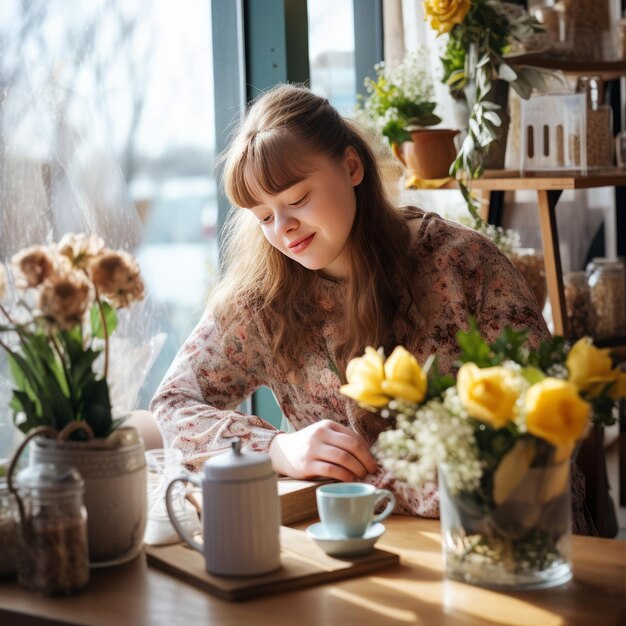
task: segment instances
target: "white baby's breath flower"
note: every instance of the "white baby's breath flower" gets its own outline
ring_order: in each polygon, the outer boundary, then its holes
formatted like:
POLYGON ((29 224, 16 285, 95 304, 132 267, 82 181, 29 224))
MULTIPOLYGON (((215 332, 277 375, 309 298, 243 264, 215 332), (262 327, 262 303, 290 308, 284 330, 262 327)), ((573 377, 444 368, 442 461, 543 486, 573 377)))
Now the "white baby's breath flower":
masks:
POLYGON ((480 462, 472 425, 461 407, 456 389, 451 387, 444 394, 443 399, 434 399, 415 410, 410 411, 405 406, 403 412, 397 416, 396 429, 382 432, 375 445, 375 452, 383 467, 394 474, 397 479, 418 487, 436 480, 438 465, 446 463, 449 488, 454 494, 463 489, 472 489, 478 486, 483 470, 480 462))

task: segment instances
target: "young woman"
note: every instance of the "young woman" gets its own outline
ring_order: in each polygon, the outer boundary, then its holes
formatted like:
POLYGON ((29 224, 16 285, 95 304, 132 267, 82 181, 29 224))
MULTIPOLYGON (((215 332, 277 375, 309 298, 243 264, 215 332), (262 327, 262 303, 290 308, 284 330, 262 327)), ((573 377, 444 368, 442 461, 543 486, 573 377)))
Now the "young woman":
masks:
POLYGON ((234 207, 224 241, 225 272, 201 321, 181 349, 150 406, 167 442, 183 450, 187 464, 199 469, 208 452, 229 446, 229 440, 237 435, 252 449, 268 452, 277 473, 297 478, 328 477, 343 481, 364 480, 396 491, 397 511, 435 517, 438 513, 436 490, 417 490, 395 481, 378 466, 369 449, 383 426, 382 420, 339 393, 348 359, 362 354, 366 346, 383 346, 387 354, 401 343, 422 362, 436 351, 442 371, 449 370, 457 354, 455 332, 466 328, 471 314, 486 337, 492 339, 506 326, 529 329, 532 345, 547 336, 547 329, 530 289, 509 261, 487 239, 473 231, 414 208, 395 208, 386 197, 373 153, 353 122, 343 119, 326 100, 301 87, 280 86, 262 95, 253 105, 224 158, 225 191, 234 207), (260 418, 235 411, 238 404, 263 384, 272 389, 282 410, 296 432, 282 433, 260 418))

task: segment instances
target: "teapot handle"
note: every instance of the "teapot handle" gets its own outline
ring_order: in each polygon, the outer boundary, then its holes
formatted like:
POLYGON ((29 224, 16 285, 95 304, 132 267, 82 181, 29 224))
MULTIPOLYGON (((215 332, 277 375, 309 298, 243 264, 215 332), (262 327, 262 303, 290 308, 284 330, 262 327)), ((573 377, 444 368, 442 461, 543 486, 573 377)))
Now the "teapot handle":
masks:
POLYGON ((202 487, 202 481, 200 477, 186 475, 182 475, 173 479, 168 485, 165 496, 165 501, 167 510, 171 523, 181 538, 192 548, 203 554, 204 554, 203 545, 194 539, 183 527, 176 516, 175 510, 171 500, 171 493, 173 488, 177 482, 189 482, 201 489, 202 487))

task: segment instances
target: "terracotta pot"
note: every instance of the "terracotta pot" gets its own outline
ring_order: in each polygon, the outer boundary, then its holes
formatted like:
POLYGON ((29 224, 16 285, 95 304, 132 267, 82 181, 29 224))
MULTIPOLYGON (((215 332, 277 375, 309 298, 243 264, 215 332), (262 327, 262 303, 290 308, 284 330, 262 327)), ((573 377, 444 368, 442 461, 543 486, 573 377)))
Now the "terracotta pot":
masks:
POLYGON ((118 564, 132 559, 141 551, 147 515, 147 480, 144 443, 134 428, 124 427, 117 429, 109 438, 80 442, 40 438, 34 440, 30 457, 30 463, 51 463, 60 467, 73 467, 79 471, 85 482, 84 502, 87 513, 87 523, 90 563, 98 566, 118 564))
POLYGON ((395 155, 404 164, 408 176, 416 176, 421 179, 437 179, 449 176, 449 169, 456 156, 457 152, 453 139, 461 131, 448 129, 420 129, 409 132, 413 141, 405 142, 400 146, 394 143, 392 147, 395 155))

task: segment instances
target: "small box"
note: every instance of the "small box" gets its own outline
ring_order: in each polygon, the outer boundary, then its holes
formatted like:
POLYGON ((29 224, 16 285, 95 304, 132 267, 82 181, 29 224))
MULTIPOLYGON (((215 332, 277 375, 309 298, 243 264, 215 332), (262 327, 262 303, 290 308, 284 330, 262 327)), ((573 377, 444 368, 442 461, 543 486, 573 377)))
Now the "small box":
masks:
POLYGON ((586 96, 583 92, 574 94, 559 94, 537 95, 521 102, 520 172, 539 170, 578 170, 585 174, 587 173, 587 110, 586 96))

